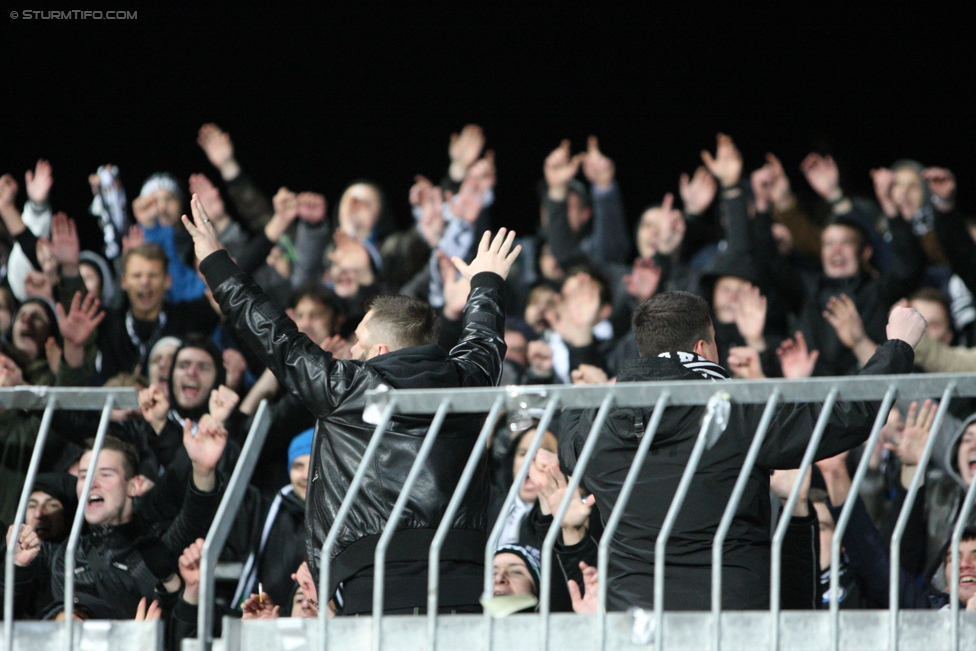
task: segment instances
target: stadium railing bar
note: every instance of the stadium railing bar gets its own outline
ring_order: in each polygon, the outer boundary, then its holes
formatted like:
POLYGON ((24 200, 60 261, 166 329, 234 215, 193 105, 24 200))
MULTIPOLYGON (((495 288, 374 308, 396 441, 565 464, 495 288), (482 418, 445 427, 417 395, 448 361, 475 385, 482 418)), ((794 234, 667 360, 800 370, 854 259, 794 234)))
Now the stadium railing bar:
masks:
MULTIPOLYGON (((378 448, 390 419, 397 414, 433 414, 433 420, 376 551, 373 616, 326 619, 324 603, 318 620, 290 619, 246 621, 224 618, 222 639, 184 640, 184 649, 320 649, 372 648, 376 650, 455 649, 470 651, 501 649, 713 649, 867 649, 889 650, 976 649, 976 616, 959 612, 957 598, 946 611, 899 610, 896 574, 892 576, 888 610, 839 611, 837 600, 839 549, 853 500, 847 502, 837 523, 832 550, 830 610, 781 612, 778 602, 782 542, 787 519, 780 520, 772 539, 771 608, 767 611, 723 611, 720 598, 723 543, 776 407, 789 402, 822 402, 824 406, 802 460, 800 476, 809 467, 833 406, 840 400, 876 400, 882 404, 867 445, 875 443, 895 398, 940 400, 932 432, 939 428, 952 398, 976 398, 976 374, 927 374, 904 376, 825 378, 790 380, 663 382, 592 386, 509 387, 444 391, 393 391, 382 388, 369 393, 365 419, 377 426, 321 551, 321 559, 328 559, 353 502, 358 498, 365 468, 378 448), (438 615, 438 557, 445 535, 503 413, 539 409, 543 414, 527 455, 532 458, 553 415, 561 408, 599 409, 569 488, 580 484, 606 417, 616 407, 654 406, 654 411, 600 542, 598 568, 605 578, 612 538, 666 407, 690 405, 707 406, 700 433, 656 544, 655 611, 606 612, 606 584, 601 582, 597 616, 550 612, 549 593, 556 526, 542 545, 543 575, 539 612, 494 619, 487 615, 438 615), (663 552, 701 455, 722 435, 730 403, 765 404, 764 412, 712 545, 712 610, 705 612, 664 612, 661 596, 664 586, 663 552), (487 413, 487 417, 431 547, 427 616, 383 616, 385 539, 387 543, 447 413, 487 413)), ((150 623, 89 621, 73 629, 63 624, 20 622, 10 627, 12 555, 7 553, 4 642, 7 650, 60 648, 157 649, 162 633, 150 623), (130 632, 125 644, 113 630, 153 630, 138 639, 130 632)), ((116 407, 134 406, 135 395, 117 390, 15 390, 0 390, 0 408, 45 409, 37 447, 42 446, 53 408, 102 409, 104 429, 111 399, 116 407)), ((260 410, 205 544, 203 567, 212 567, 226 536, 267 431, 267 414, 260 410)), ((891 558, 899 558, 901 538, 924 473, 916 473, 891 541, 891 558)), ((212 572, 201 576, 200 631, 209 631, 212 618, 212 572)), ((494 524, 485 551, 485 588, 492 586, 492 560, 504 515, 494 524)), ((868 455, 863 456, 852 481, 851 495, 856 495, 866 473, 868 455)), ((952 577, 958 577, 958 549, 963 527, 956 526, 953 537, 952 577)), ((505 500, 509 507, 529 468, 524 464, 505 500)), ((792 488, 783 513, 790 513, 800 493, 800 478, 792 488)), ((967 517, 976 495, 972 486, 965 498, 962 515, 967 517)), ((329 585, 329 562, 320 562, 320 585, 329 585)), ((569 489, 553 520, 566 513, 573 491, 569 489)), ((928 462, 936 436, 930 436, 920 466, 928 462)), ((28 494, 25 490, 17 513, 22 522, 28 494)), ((29 473, 33 477, 38 461, 36 450, 29 473)))

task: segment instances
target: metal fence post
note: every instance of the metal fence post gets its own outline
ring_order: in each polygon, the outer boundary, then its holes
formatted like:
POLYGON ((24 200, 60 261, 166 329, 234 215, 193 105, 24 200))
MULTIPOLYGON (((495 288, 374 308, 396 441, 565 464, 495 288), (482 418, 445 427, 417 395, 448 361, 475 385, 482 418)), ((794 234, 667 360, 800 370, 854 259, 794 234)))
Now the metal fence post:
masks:
POLYGON ((897 651, 898 643, 898 619, 900 579, 900 552, 901 540, 908 522, 917 494, 921 485, 937 438, 936 434, 940 429, 956 386, 956 380, 950 380, 944 389, 937 412, 929 432, 929 436, 920 458, 916 473, 906 495, 903 505, 891 537, 889 556, 890 573, 889 580, 889 648, 893 651, 897 651))
POLYGON ((634 486, 642 468, 647 454, 654 439, 671 393, 665 390, 660 396, 654 408, 650 422, 638 445, 633 461, 622 486, 614 508, 604 529, 598 549, 598 574, 600 578, 598 592, 598 637, 601 651, 606 649, 606 604, 608 588, 608 579, 609 549, 613 537, 618 527, 630 498, 634 486))
POLYGON ((806 473, 813 461, 816 452, 832 412, 839 392, 838 388, 834 386, 821 407, 821 411, 802 459, 797 477, 776 528, 772 543, 772 552, 770 598, 770 610, 772 631, 771 640, 772 648, 778 651, 780 642, 779 637, 780 591, 782 563, 782 547, 786 532, 806 473))
POLYGON ((65 552, 64 601, 64 647, 66 651, 71 651, 73 642, 74 576, 77 549, 84 521, 84 516, 89 495, 96 471, 98 459, 107 431, 114 400, 112 396, 108 396, 105 401, 102 412, 91 455, 79 500, 78 508, 75 514, 65 552))
MULTIPOLYGON (((493 563, 494 553, 501 535, 508 512, 511 508, 518 493, 528 474, 530 463, 534 458, 539 449, 559 402, 558 397, 552 397, 548 401, 542 417, 536 427, 536 433, 526 454, 526 461, 520 469, 511 486, 486 544, 485 553, 484 596, 490 597, 492 593, 493 581, 493 563)), ((492 617, 486 610, 484 615, 486 626, 486 651, 491 651, 493 630, 492 617)))
POLYGON ((494 402, 471 453, 431 544, 429 559, 428 586, 428 633, 427 644, 429 651, 435 651, 437 644, 437 628, 439 580, 439 561, 441 549, 455 517, 487 447, 487 442, 495 428, 503 410, 504 402, 503 397, 497 397, 494 402))
POLYGON ((709 399, 702 425, 696 441, 679 483, 664 521, 655 541, 654 598, 655 636, 657 650, 663 649, 664 589, 665 559, 666 544, 679 514, 706 446, 710 448, 724 431, 728 423, 730 408, 728 395, 720 391, 709 399))
MULTIPOLYGON (((959 548, 964 530, 967 525, 976 494, 976 481, 971 481, 966 493, 952 536, 951 547, 951 577, 950 600, 952 647, 953 651, 959 651, 959 610, 960 552, 959 548)), ((923 471, 920 465, 918 472, 923 471)))
POLYGON ((374 558, 373 626, 373 649, 379 651, 382 647, 382 630, 386 551, 398 527, 400 518, 410 497, 411 492, 423 468, 440 432, 450 406, 450 398, 445 398, 439 406, 413 464, 406 478, 376 547, 374 558))
POLYGON ((267 400, 262 400, 256 413, 239 458, 227 486, 205 540, 201 555, 197 638, 200 651, 208 651, 212 636, 214 579, 213 568, 229 534, 242 500, 247 489, 271 423, 271 417, 267 400))
POLYGON ((543 543, 540 589, 540 631, 541 651, 549 651, 549 622, 552 580, 552 556, 556 539, 561 533, 561 523, 567 512, 570 502, 575 496, 591 456, 602 433, 604 423, 614 402, 613 393, 610 389, 604 399, 595 418, 558 509, 553 515, 553 519, 543 543))
POLYGON ((56 401, 55 395, 51 394, 48 398, 34 445, 26 476, 13 523, 13 534, 11 540, 11 544, 7 545, 5 552, 4 567, 5 576, 4 591, 4 615, 3 630, 4 648, 9 651, 13 651, 14 593, 15 582, 14 575, 14 561, 20 529, 25 520, 27 507, 34 482, 36 478, 45 443, 49 432, 56 401))
POLYGON ((321 646, 323 650, 328 648, 328 604, 331 596, 329 592, 330 582, 330 554, 335 545, 342 527, 357 497, 367 471, 383 438, 388 424, 396 408, 396 398, 392 398, 385 405, 376 427, 352 480, 338 512, 331 526, 321 549, 319 568, 320 579, 319 588, 318 618, 321 634, 321 646))
POLYGON ((766 435, 776 411, 781 394, 777 387, 768 399, 759 424, 730 497, 713 541, 712 554, 712 604, 714 651, 720 651, 721 645, 722 574, 722 560, 724 543, 766 435))
POLYGON ((859 491, 870 462, 871 452, 875 446, 895 398, 896 388, 891 385, 886 392, 865 447, 865 452, 859 462, 840 516, 836 524, 831 545, 830 590, 830 621, 832 650, 838 651, 840 638, 839 623, 839 572, 842 540, 855 504, 858 498, 859 491))

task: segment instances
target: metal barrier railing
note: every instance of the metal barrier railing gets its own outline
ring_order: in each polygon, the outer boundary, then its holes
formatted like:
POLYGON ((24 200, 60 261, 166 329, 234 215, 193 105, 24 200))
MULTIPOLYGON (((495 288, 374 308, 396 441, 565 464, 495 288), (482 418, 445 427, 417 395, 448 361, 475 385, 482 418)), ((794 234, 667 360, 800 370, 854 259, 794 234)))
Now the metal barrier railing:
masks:
MULTIPOLYGON (((526 456, 533 459, 557 408, 599 409, 565 495, 552 521, 560 523, 578 486, 586 477, 586 468, 611 409, 655 405, 648 428, 639 443, 617 501, 607 518, 598 558, 600 577, 598 616, 590 620, 601 650, 607 646, 608 616, 606 609, 609 558, 614 536, 667 407, 706 404, 719 392, 729 403, 766 405, 715 535, 712 556, 711 631, 702 630, 701 647, 706 646, 710 631, 716 651, 723 641, 721 571, 725 539, 777 408, 784 403, 819 402, 823 404, 772 542, 769 624, 769 648, 779 649, 781 619, 779 590, 785 529, 835 403, 840 400, 879 400, 881 408, 868 440, 876 442, 888 408, 899 394, 912 399, 942 397, 931 431, 938 431, 952 397, 976 397, 976 375, 926 375, 720 382, 704 381, 630 383, 596 386, 514 387, 444 391, 369 391, 367 415, 377 425, 321 550, 319 566, 319 648, 331 648, 327 612, 330 593, 330 556, 392 417, 398 414, 436 414, 385 527, 375 554, 373 616, 370 625, 373 649, 404 646, 399 638, 384 641, 384 627, 398 619, 383 615, 385 553, 417 479, 447 415, 490 412, 467 461, 430 550, 428 609, 425 627, 428 649, 437 648, 439 553, 455 515, 486 450, 486 444, 505 407, 544 410, 526 456)), ((212 575, 209 570, 224 540, 266 434, 269 416, 263 406, 259 411, 208 537, 201 566, 201 606, 198 625, 199 648, 208 649, 212 612, 212 575)), ((33 390, 0 390, 0 408, 45 409, 27 484, 32 484, 54 408, 103 409, 98 435, 103 438, 111 405, 121 408, 137 406, 132 390, 33 390)), ((654 601, 654 637, 658 650, 666 646, 663 592, 666 544, 705 448, 721 434, 719 402, 713 401, 655 544, 654 601)), ((888 647, 898 648, 898 571, 901 538, 924 473, 918 471, 908 493, 891 542, 890 629, 888 647)), ((838 548, 866 468, 866 454, 853 478, 850 496, 839 518, 832 551, 830 641, 834 649, 841 644, 837 581, 838 548)), ((551 639, 550 592, 554 547, 560 528, 552 526, 543 545, 543 570, 539 611, 539 648, 547 650, 551 639)), ((958 648, 960 634, 958 605, 959 547, 962 529, 976 498, 976 489, 969 487, 952 540, 952 648, 958 648)), ((523 464, 488 538, 485 551, 485 592, 491 595, 493 555, 507 515, 530 467, 523 464)), ((6 649, 12 649, 12 548, 5 557, 4 638, 6 649)), ((485 614, 485 649, 493 649, 494 620, 485 614)), ((15 525, 24 521, 28 493, 22 494, 15 525)), ((930 435, 919 468, 926 466, 936 439, 930 435)), ((101 441, 96 439, 95 459, 101 441)), ((73 584, 67 576, 66 591, 73 584)))
MULTIPOLYGON (((128 409, 139 407, 136 392, 133 388, 60 388, 39 386, 5 389, 0 389, 0 409, 44 410, 12 526, 15 533, 5 551, 4 568, 4 601, 3 648, 12 651, 14 640, 14 563, 16 547, 16 536, 25 521, 28 503, 39 468, 55 409, 98 410, 102 412, 82 493, 85 497, 90 491, 98 456, 107 430, 110 413, 113 408, 128 409)), ((80 499, 69 535, 65 559, 64 594, 65 601, 64 649, 71 650, 74 640, 73 612, 74 606, 74 575, 75 555, 84 518, 84 499, 80 499)))

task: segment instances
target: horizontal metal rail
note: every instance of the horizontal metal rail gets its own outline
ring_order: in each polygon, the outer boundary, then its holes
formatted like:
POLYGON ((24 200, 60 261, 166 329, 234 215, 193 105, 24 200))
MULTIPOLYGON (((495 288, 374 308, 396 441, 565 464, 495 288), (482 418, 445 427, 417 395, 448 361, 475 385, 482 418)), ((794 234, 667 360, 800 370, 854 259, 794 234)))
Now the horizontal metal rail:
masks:
MULTIPOLYGON (((517 401, 529 409, 545 407, 551 398, 558 398, 560 406, 567 408, 597 408, 608 392, 612 394, 618 407, 646 406, 654 403, 663 392, 670 392, 669 405, 705 405, 715 391, 714 380, 697 381, 629 382, 606 385, 511 386, 507 387, 466 389, 452 392, 452 413, 484 413, 495 398, 502 394, 513 403, 517 401)), ((823 402, 835 387, 844 400, 880 400, 892 384, 901 395, 909 398, 936 397, 942 394, 947 382, 956 381, 956 395, 963 397, 976 397, 976 374, 919 374, 921 375, 855 376, 790 380, 735 380, 722 383, 722 390, 729 394, 731 402, 741 404, 765 404, 774 388, 779 388, 784 403, 823 402)), ((419 390, 372 390, 367 392, 367 404, 376 408, 395 398, 398 403, 397 412, 403 414, 432 414, 445 394, 440 390, 419 390)))
POLYGON ((139 407, 137 392, 135 388, 54 387, 42 386, 31 386, 0 389, 0 409, 42 410, 46 408, 49 398, 53 396, 56 400, 57 408, 65 410, 84 410, 88 411, 101 410, 107 399, 112 396, 114 409, 133 409, 139 407))

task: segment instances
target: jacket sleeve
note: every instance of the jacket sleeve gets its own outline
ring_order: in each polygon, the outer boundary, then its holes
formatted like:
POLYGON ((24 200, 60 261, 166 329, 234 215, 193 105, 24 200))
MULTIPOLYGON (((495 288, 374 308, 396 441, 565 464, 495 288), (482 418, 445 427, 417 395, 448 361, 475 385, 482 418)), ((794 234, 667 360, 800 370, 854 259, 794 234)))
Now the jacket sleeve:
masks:
POLYGON ((942 372, 955 373, 976 371, 976 348, 970 348, 959 346, 951 347, 924 334, 916 349, 916 364, 926 372, 938 373, 942 372))
POLYGON ((961 278, 971 292, 976 291, 976 244, 967 232, 963 217, 955 210, 947 212, 935 211, 935 228, 939 242, 948 259, 951 270, 961 278))
POLYGON ((206 538, 223 496, 223 488, 218 478, 218 485, 215 490, 208 492, 202 492, 192 484, 192 480, 188 483, 187 492, 179 513, 176 518, 160 537, 165 545, 174 553, 179 554, 198 538, 206 538))
POLYGON ((450 357, 458 369, 462 387, 497 386, 501 376, 502 363, 507 349, 504 340, 505 313, 504 308, 504 281, 497 273, 483 272, 475 275, 471 281, 471 289, 463 313, 463 327, 460 339, 450 352, 450 357))
POLYGON ((252 233, 259 233, 273 216, 273 207, 267 197, 242 170, 238 176, 227 182, 228 193, 238 214, 252 233))
MULTIPOLYGON (((206 258, 200 266, 229 326, 240 341, 245 342, 288 390, 299 396, 312 414, 322 419, 336 407, 341 396, 336 390, 336 384, 343 385, 362 368, 362 363, 336 360, 305 335, 299 332, 293 321, 259 288, 255 282, 240 271, 225 251, 218 251, 206 258)), ((473 282, 472 297, 477 293, 473 282)))
MULTIPOLYGON (((771 424, 768 435, 763 444, 759 460, 760 467, 781 469, 798 468, 822 407, 822 403, 804 403, 785 407, 779 411, 771 424)), ((817 460, 829 457, 854 448, 866 440, 870 433, 870 427, 879 410, 880 401, 851 401, 837 400, 816 454, 817 460)), ((898 340, 890 340, 878 347, 874 355, 858 374, 863 375, 910 374, 914 357, 912 348, 905 342, 898 340)), ((756 410, 754 414, 755 420, 750 431, 755 431, 762 410, 756 410)))
POLYGON ((594 260, 605 263, 623 263, 632 249, 631 239, 620 191, 615 182, 611 187, 605 190, 600 190, 593 186, 591 192, 593 207, 593 230, 591 247, 591 256, 594 260))
POLYGON ((781 608, 793 610, 814 610, 818 608, 819 594, 820 555, 819 540, 819 521, 815 511, 811 506, 809 515, 805 517, 792 516, 787 529, 782 548, 781 599, 781 608))

